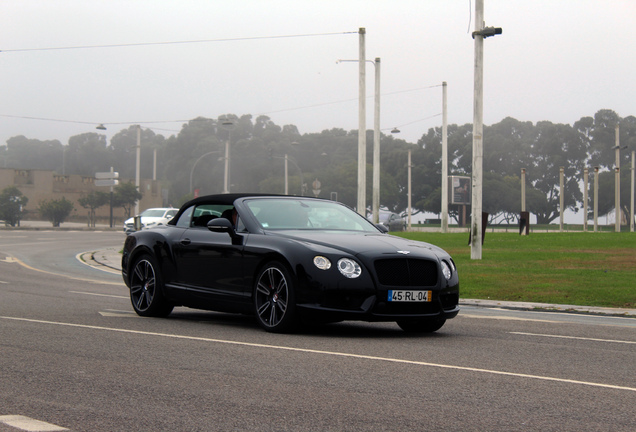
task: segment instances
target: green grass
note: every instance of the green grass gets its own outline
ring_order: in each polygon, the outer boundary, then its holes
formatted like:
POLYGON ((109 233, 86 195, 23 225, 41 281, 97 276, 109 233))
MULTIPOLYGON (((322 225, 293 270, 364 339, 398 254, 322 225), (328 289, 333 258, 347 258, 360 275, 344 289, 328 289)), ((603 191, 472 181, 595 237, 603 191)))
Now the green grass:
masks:
POLYGON ((521 236, 516 233, 486 233, 481 260, 471 260, 467 234, 410 232, 398 234, 404 237, 436 244, 451 254, 458 268, 460 280, 460 294, 462 298, 487 299, 507 301, 521 301, 589 306, 636 308, 636 233, 593 233, 589 232, 547 233, 532 233, 528 236, 521 236))

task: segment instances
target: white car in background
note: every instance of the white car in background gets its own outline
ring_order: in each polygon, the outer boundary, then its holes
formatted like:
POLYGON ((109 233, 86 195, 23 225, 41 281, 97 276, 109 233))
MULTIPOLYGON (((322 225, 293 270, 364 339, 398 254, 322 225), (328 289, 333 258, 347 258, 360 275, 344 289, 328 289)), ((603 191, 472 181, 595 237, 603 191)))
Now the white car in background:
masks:
MULTIPOLYGON (((179 209, 175 208, 148 208, 139 215, 141 218, 141 229, 148 229, 160 226, 165 225, 175 216, 179 209)), ((135 232, 134 218, 130 218, 124 222, 124 232, 127 233, 135 232)))

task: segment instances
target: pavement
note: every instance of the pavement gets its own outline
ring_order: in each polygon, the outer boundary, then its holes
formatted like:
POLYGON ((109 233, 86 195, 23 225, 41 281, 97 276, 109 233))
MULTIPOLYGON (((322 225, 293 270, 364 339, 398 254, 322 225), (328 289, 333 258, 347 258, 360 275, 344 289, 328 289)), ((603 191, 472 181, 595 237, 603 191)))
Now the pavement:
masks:
MULTIPOLYGON (((612 308, 589 306, 520 302, 477 299, 460 299, 460 305, 478 307, 533 311, 546 311, 616 316, 631 317, 636 318, 636 309, 626 308, 612 308)), ((87 264, 111 273, 121 273, 121 248, 116 248, 108 248, 85 252, 79 256, 87 264)), ((123 232, 123 228, 118 226, 111 228, 107 225, 99 224, 94 228, 88 228, 86 223, 66 222, 59 228, 52 228, 51 222, 33 221, 23 221, 20 228, 5 228, 9 229, 38 229, 93 230, 99 231, 110 230, 123 232)))

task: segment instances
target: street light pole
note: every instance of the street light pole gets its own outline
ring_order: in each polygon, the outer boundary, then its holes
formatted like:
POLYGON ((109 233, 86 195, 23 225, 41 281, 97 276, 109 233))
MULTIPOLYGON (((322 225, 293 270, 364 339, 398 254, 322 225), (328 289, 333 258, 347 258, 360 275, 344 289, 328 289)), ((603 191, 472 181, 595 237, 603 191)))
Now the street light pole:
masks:
POLYGON ((284 159, 285 164, 284 165, 284 193, 285 195, 289 195, 288 182, 288 154, 285 154, 284 159))
POLYGON ((598 185, 599 167, 597 166, 595 167, 594 168, 594 192, 593 190, 594 198, 594 205, 593 209, 594 221, 594 232, 598 232, 598 185))
POLYGON ((559 172, 560 184, 559 191, 560 213, 560 232, 563 232, 564 224, 564 167, 560 167, 559 172))
POLYGON ((407 178, 408 184, 408 204, 407 202, 408 210, 408 218, 407 222, 409 232, 411 229, 411 219, 412 211, 411 209, 412 199, 411 177, 412 161, 411 157, 412 151, 409 146, 408 153, 408 180, 407 178))
POLYGON ((583 228, 584 232, 587 232, 588 224, 588 194, 589 176, 589 172, 588 168, 584 168, 584 187, 583 210, 584 219, 583 224, 583 228))
POLYGON ((443 81, 442 86, 443 99, 442 118, 443 123, 442 126, 442 170, 441 201, 442 205, 441 212, 441 229, 442 233, 448 233, 448 154, 447 131, 447 83, 443 81))
MULTIPOLYGON (((373 169, 372 212, 372 216, 374 223, 379 223, 380 191, 380 91, 380 66, 381 62, 379 57, 375 57, 375 61, 364 60, 373 64, 375 68, 374 125, 373 169)), ((364 183, 358 183, 358 201, 362 196, 364 203, 358 202, 358 208, 362 204, 365 208, 364 214, 366 217, 366 129, 363 138, 364 136, 364 158, 362 158, 364 170, 361 170, 360 156, 359 159, 358 170, 359 176, 362 171, 365 178, 364 183)), ((366 108, 362 105, 359 111, 361 116, 366 117, 366 108)), ((336 63, 345 62, 359 62, 359 60, 337 60, 336 63)), ((359 157, 360 155, 360 135, 359 133, 359 157)), ((366 89, 361 91, 366 93, 366 89)))
POLYGON ((484 0, 475 0, 475 31, 472 35, 475 41, 474 50, 474 104, 473 137, 472 181, 471 238, 471 259, 482 259, 482 243, 483 239, 482 228, 482 200, 483 178, 483 44, 486 37, 502 34, 502 28, 484 27, 484 0))
POLYGON ((374 135, 373 158, 373 173, 372 196, 372 211, 374 223, 379 223, 380 190, 380 58, 376 56, 374 65, 375 67, 375 95, 374 118, 374 135))
POLYGON ((189 189, 190 193, 193 193, 193 174, 196 166, 200 160, 207 156, 211 154, 219 153, 218 149, 215 151, 211 151, 204 154, 197 159, 193 165, 191 170, 190 177, 190 187, 189 189))
MULTIPOLYGON (((141 126, 137 124, 137 135, 136 158, 136 167, 135 182, 136 188, 139 193, 140 189, 140 157, 141 135, 141 126)), ((139 200, 136 200, 135 204, 134 213, 135 216, 139 214, 139 200)))
POLYGON ((636 181, 636 160, 635 162, 636 156, 636 151, 632 150, 631 159, 632 157, 631 170, 631 184, 630 207, 630 232, 634 232, 635 226, 634 227, 635 221, 635 197, 636 189, 635 191, 636 181))
MULTIPOLYGON (((482 171, 483 163, 483 54, 483 46, 484 38, 480 35, 474 35, 474 94, 473 137, 472 180, 471 221, 471 259, 482 259, 482 183, 483 175, 482 171)), ((475 24, 476 32, 478 32, 483 28, 484 16, 484 7, 483 0, 476 0, 475 7, 475 24)))
POLYGON ((365 28, 359 28, 359 114, 358 141, 358 180, 357 203, 357 212, 366 218, 366 72, 365 35, 366 31, 365 28))
POLYGON ((620 146, 619 129, 619 125, 617 122, 615 129, 615 195, 615 231, 620 233, 621 227, 621 223, 620 194, 620 146))

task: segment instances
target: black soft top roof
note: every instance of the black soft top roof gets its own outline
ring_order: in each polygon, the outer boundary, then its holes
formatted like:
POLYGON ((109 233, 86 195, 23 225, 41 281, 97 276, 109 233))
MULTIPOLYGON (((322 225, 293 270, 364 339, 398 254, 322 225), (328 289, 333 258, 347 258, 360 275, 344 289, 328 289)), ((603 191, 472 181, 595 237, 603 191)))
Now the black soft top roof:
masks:
POLYGON ((208 195, 199 197, 189 201, 184 204, 181 208, 186 208, 200 203, 205 202, 213 201, 217 203, 222 204, 232 205, 236 199, 248 197, 292 197, 285 195, 270 194, 256 193, 231 193, 227 194, 208 195))

